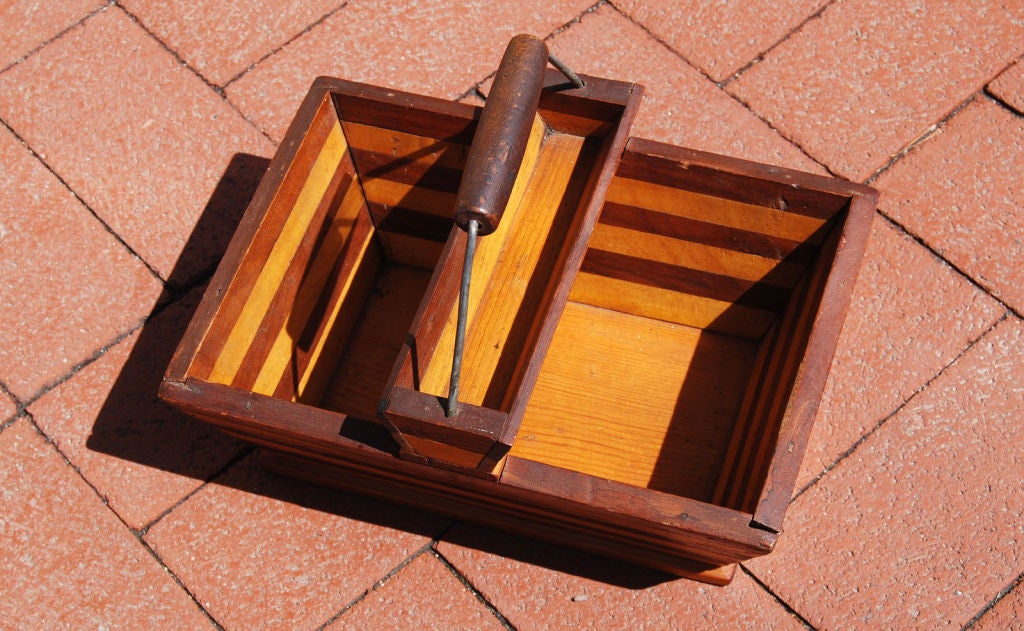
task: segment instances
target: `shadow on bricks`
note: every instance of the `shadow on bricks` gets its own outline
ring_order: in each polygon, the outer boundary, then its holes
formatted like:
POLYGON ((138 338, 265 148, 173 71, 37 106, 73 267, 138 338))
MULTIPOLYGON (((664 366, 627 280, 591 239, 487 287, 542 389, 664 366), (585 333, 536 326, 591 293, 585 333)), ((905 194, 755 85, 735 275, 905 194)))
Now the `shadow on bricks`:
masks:
POLYGON ((167 288, 141 330, 98 415, 87 443, 89 449, 174 474, 204 480, 212 478, 245 449, 243 443, 228 437, 210 426, 173 409, 158 400, 157 394, 164 372, 198 304, 210 275, 225 252, 231 237, 269 164, 267 158, 237 153, 229 163, 195 227, 167 283, 167 288))
POLYGON ((448 522, 431 514, 372 500, 368 501, 261 470, 251 470, 252 458, 242 458, 251 449, 245 444, 163 403, 156 397, 163 375, 199 303, 208 281, 224 253, 270 162, 266 158, 238 153, 230 161, 194 229, 168 281, 165 294, 152 311, 99 412, 87 442, 88 449, 172 474, 224 485, 250 493, 365 522, 391 527, 434 537, 448 522))

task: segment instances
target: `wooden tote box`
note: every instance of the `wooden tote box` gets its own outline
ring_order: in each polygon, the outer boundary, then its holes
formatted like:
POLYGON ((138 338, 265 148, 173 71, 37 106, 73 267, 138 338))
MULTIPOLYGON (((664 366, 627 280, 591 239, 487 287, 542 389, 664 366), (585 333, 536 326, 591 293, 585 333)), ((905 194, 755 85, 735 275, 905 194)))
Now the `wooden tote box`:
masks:
POLYGON ((443 411, 466 234, 453 220, 453 207, 481 110, 472 106, 328 78, 315 81, 244 217, 166 373, 159 395, 170 404, 263 448, 263 463, 274 470, 584 549, 712 583, 727 584, 737 562, 770 552, 779 534, 858 271, 877 196, 865 186, 633 138, 627 135, 643 89, 636 85, 585 76, 580 88, 548 69, 535 113, 530 110, 528 143, 499 226, 479 241, 470 294, 460 413, 448 418, 443 411))

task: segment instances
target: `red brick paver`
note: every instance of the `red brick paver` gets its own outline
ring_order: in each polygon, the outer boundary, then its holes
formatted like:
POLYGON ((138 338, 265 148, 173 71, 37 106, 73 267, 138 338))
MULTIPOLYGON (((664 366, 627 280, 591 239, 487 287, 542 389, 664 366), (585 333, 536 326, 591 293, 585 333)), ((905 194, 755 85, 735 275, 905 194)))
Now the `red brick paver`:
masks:
POLYGON ((797 487, 803 486, 832 463, 870 429, 896 409, 991 326, 1006 311, 998 303, 949 266, 883 218, 876 218, 824 396, 811 436, 797 487))
POLYGON ((311 24, 344 5, 344 0, 304 0, 281 2, 224 3, 211 0, 179 0, 155 3, 141 0, 127 0, 120 3, 191 66, 215 85, 222 86, 301 33, 311 24))
POLYGON ((59 35, 62 30, 69 28, 91 12, 103 6, 103 0, 68 0, 56 3, 42 3, 29 0, 6 2, 0 7, 0 41, 5 42, 0 52, 0 69, 6 68, 49 40, 59 35))
MULTIPOLYGON (((273 146, 206 85, 149 36, 120 9, 110 7, 0 77, 0 117, 7 121, 47 162, 141 257, 167 279, 206 203, 234 153, 271 155, 273 146)), ((211 264, 209 258, 194 254, 182 263, 195 271, 211 264)))
POLYGON ((1024 375, 1018 362, 1024 339, 1024 321, 1012 317, 994 329, 816 485, 796 501, 787 515, 786 531, 773 554, 747 563, 778 594, 818 627, 925 628, 965 624, 1003 587, 1024 571, 1024 533, 1020 528, 1024 515, 1024 452, 1011 446, 1024 445, 1024 426, 1019 422, 1024 403, 1024 375))
POLYGON ((187 500, 154 526, 145 538, 219 624, 232 629, 275 628, 312 628, 325 623, 443 529, 447 520, 423 513, 291 481, 259 470, 251 457, 187 500))
POLYGON ((162 284, 110 234, 96 218, 6 129, 0 128, 0 243, 3 249, 0 259, 0 355, 0 379, 15 396, 27 402, 43 388, 69 375, 76 365, 90 358, 94 352, 139 324, 157 300, 162 284))
POLYGON ((1021 192, 1024 186, 1024 119, 987 99, 982 98, 962 110, 931 138, 924 142, 875 182, 882 192, 881 207, 914 234, 919 236, 934 249, 1020 313, 1024 313, 1024 226, 1020 220, 1021 192))
POLYGON ((156 392, 166 366, 198 299, 195 292, 185 302, 173 305, 148 322, 146 327, 107 351, 104 355, 28 408, 40 427, 76 465, 85 479, 97 490, 126 524, 135 529, 142 529, 226 465, 242 446, 211 427, 157 402, 156 392))
POLYGON ((1019 61, 1006 70, 988 85, 989 92, 1017 111, 1017 113, 1024 114, 1024 62, 1019 61))
POLYGON ((381 0, 354 1, 227 88, 228 97, 273 137, 280 139, 314 77, 328 75, 445 98, 457 98, 494 72, 508 39, 521 31, 544 37, 573 18, 590 4, 589 0, 534 0, 512 3, 455 3, 433 0, 416 3, 394 3, 381 0), (376 28, 360 26, 374 24, 376 28))
POLYGON ((803 148, 842 176, 860 181, 867 177, 982 86, 1024 50, 1024 23, 994 0, 966 0, 957 3, 911 0, 874 0, 859 2, 836 2, 727 87, 803 148))
POLYGON ((696 0, 621 0, 613 4, 698 67, 715 81, 722 81, 753 60, 800 25, 803 21, 827 4, 829 0, 788 0, 781 2, 758 0, 741 2, 696 0))
POLYGON ((0 424, 11 418, 16 412, 17 410, 15 402, 6 392, 0 392, 0 424))
POLYGON ((501 623, 447 567, 432 554, 424 553, 415 559, 326 628, 331 630, 354 629, 433 629, 444 631, 453 629, 498 630, 504 628, 501 623))
POLYGON ((731 585, 723 589, 688 581, 673 580, 664 575, 481 527, 460 525, 442 540, 437 549, 518 629, 596 629, 605 628, 628 629, 700 628, 801 629, 800 622, 740 571, 731 585))
POLYGON ((136 538, 118 520, 89 487, 31 425, 25 417, 0 432, 0 553, 0 565, 4 595, 0 600, 0 619, 4 627, 29 629, 58 628, 213 628, 201 611, 136 538))
POLYGON ((578 72, 640 83, 646 87, 644 100, 630 135, 811 171, 821 168, 668 49, 645 35, 644 31, 607 5, 582 17, 579 24, 555 37, 551 43, 552 52, 578 72))
POLYGON ((1004 597, 989 611, 984 614, 975 625, 970 628, 974 631, 998 631, 1012 629, 1019 629, 1024 623, 1024 587, 1019 582, 1016 587, 1004 597))

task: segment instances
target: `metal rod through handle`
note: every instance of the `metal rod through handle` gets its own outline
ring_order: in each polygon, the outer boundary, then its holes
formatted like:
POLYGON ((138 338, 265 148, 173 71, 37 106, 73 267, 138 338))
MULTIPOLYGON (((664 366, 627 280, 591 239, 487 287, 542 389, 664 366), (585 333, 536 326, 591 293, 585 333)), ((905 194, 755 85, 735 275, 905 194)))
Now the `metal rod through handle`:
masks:
POLYGON ((467 242, 461 280, 456 331, 449 393, 445 410, 446 416, 451 417, 458 413, 458 395, 465 339, 471 277, 473 260, 475 253, 479 223, 476 219, 470 219, 467 225, 467 242))

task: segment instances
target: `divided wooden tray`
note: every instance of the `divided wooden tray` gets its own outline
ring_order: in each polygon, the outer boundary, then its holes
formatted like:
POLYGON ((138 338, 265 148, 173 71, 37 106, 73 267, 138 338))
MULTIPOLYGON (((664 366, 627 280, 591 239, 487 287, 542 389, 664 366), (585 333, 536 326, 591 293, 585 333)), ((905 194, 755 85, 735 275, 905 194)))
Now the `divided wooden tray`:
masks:
POLYGON ((390 416, 399 396, 441 400, 446 395, 456 288, 450 279, 460 268, 466 234, 453 223, 452 208, 480 108, 333 79, 316 80, 280 147, 167 371, 159 394, 175 406, 264 448, 265 466, 293 475, 422 507, 714 583, 728 583, 737 562, 770 552, 778 535, 847 309, 876 202, 876 193, 865 186, 626 137, 643 89, 632 84, 587 77, 581 89, 548 71, 528 150, 499 230, 480 241, 467 338, 465 401, 484 410, 476 427, 432 412, 399 427, 390 416))

